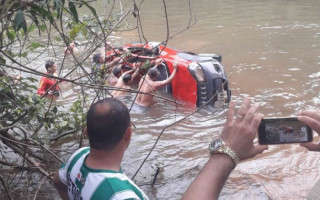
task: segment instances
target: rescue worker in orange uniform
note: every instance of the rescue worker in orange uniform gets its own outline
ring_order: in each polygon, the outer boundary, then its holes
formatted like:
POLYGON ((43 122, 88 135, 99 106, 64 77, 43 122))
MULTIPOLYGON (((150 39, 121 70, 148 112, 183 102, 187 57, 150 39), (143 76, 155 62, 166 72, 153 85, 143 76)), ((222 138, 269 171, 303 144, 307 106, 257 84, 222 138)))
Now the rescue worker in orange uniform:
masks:
MULTIPOLYGON (((47 97, 58 97, 59 95, 59 91, 60 89, 58 84, 56 84, 56 79, 43 76, 40 81, 39 87, 37 93, 38 94, 47 97), (56 86, 53 86, 54 85, 56 86)), ((54 62, 50 60, 46 62, 45 67, 47 71, 47 74, 53 76, 57 76, 56 71, 56 66, 54 62)))

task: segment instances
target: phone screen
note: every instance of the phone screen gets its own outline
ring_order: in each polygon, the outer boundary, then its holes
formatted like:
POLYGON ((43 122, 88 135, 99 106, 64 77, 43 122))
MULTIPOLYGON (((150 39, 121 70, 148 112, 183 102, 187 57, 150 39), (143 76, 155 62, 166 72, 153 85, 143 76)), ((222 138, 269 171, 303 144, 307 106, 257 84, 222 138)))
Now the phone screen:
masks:
POLYGON ((261 144, 281 144, 296 143, 311 142, 313 138, 312 132, 311 128, 299 121, 298 121, 296 117, 292 117, 290 118, 282 118, 262 119, 262 120, 259 126, 258 135, 260 145, 261 144))

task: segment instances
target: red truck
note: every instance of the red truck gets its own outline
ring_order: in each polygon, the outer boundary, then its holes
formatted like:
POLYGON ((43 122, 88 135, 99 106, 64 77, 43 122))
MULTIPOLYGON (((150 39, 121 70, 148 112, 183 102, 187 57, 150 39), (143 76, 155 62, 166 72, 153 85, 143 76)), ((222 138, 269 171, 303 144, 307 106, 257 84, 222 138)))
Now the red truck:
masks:
POLYGON ((231 98, 231 92, 224 67, 221 64, 222 56, 215 54, 196 54, 191 52, 176 50, 158 42, 151 42, 144 44, 137 42, 124 45, 121 49, 139 56, 129 61, 129 63, 154 59, 161 58, 165 61, 158 67, 160 74, 159 80, 163 80, 169 77, 171 72, 173 71, 173 62, 178 63, 178 70, 176 75, 171 84, 165 87, 163 91, 169 94, 172 94, 174 98, 190 103, 198 107, 206 104, 213 107, 221 107, 229 103, 231 98))

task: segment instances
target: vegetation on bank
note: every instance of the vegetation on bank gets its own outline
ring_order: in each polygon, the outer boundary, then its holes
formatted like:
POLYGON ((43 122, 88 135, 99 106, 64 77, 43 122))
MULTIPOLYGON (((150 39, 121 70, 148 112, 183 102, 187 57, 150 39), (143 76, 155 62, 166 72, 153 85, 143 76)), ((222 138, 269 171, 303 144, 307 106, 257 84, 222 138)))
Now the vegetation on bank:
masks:
POLYGON ((104 2, 109 12, 98 15, 94 5, 97 1, 73 0, 6 0, 0 2, 0 70, 5 73, 0 76, 0 163, 1 168, 0 177, 0 199, 20 199, 26 197, 31 198, 44 198, 39 191, 45 182, 50 180, 57 167, 63 160, 58 156, 60 152, 65 152, 74 145, 78 147, 83 145, 84 136, 82 131, 85 124, 86 112, 92 101, 105 95, 103 91, 104 86, 100 85, 90 78, 83 64, 96 49, 105 45, 111 33, 123 27, 121 23, 129 13, 135 13, 135 10, 126 8, 126 13, 119 14, 115 8, 118 1, 110 1, 104 2), (76 56, 71 52, 74 62, 74 66, 66 68, 65 63, 65 55, 60 62, 60 71, 64 70, 69 73, 57 77, 57 81, 67 81, 77 85, 96 88, 95 98, 90 101, 82 86, 78 98, 68 106, 57 105, 53 99, 44 98, 36 94, 38 82, 33 76, 47 76, 33 66, 35 62, 44 57, 58 57, 59 51, 75 40, 90 41, 84 45, 84 50, 81 56, 76 56), (78 142, 69 145, 62 150, 52 145, 71 133, 78 142), (17 73, 25 75, 17 82, 11 75, 17 73), (71 79, 69 75, 76 72, 76 76, 71 79), (80 11, 87 14, 80 15, 80 11), (34 176, 35 171, 39 175, 34 176), (33 177, 29 181, 28 177, 33 177))

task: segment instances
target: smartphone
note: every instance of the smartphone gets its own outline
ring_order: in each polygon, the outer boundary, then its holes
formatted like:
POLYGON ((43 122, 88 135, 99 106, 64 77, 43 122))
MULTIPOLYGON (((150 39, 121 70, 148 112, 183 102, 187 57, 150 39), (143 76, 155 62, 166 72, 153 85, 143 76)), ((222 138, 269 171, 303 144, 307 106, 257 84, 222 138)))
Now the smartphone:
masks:
POLYGON ((313 140, 313 136, 312 129, 308 126, 302 122, 298 121, 296 117, 288 117, 284 118, 276 118, 262 119, 262 120, 259 126, 258 133, 259 144, 282 144, 299 143, 310 142, 313 140))

